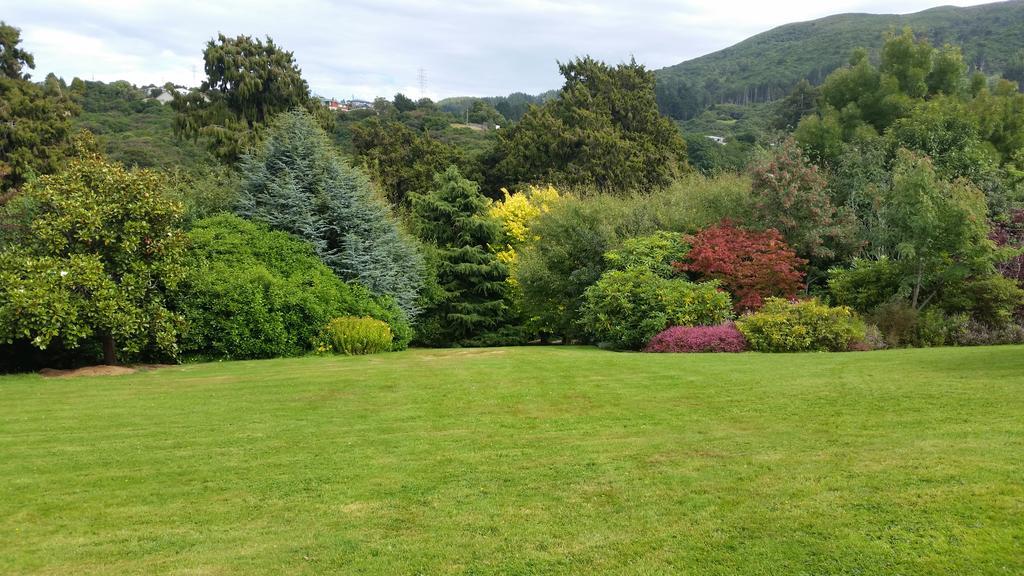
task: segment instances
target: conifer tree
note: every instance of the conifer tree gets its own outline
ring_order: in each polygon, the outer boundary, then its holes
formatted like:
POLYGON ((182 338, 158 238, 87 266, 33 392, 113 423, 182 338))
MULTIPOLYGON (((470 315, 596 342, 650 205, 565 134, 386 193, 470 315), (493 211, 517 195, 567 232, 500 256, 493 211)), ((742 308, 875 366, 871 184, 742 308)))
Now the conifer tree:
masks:
POLYGON ((343 279, 358 281, 376 294, 391 296, 411 319, 418 313, 417 301, 423 284, 424 264, 414 238, 404 233, 384 202, 376 197, 369 181, 363 173, 345 163, 333 150, 327 136, 311 115, 299 108, 276 117, 259 149, 241 159, 243 184, 237 211, 242 216, 267 223, 273 228, 293 233, 312 243, 321 259, 343 279))
POLYGON ((432 245, 432 258, 436 268, 436 293, 425 314, 424 324, 429 326, 429 339, 437 340, 431 344, 471 344, 481 336, 502 326, 507 312, 507 268, 487 246, 499 240, 499 225, 485 214, 489 201, 479 192, 477 184, 463 177, 455 166, 451 166, 445 172, 435 176, 434 187, 429 193, 415 196, 412 200, 417 231, 421 238, 432 245))

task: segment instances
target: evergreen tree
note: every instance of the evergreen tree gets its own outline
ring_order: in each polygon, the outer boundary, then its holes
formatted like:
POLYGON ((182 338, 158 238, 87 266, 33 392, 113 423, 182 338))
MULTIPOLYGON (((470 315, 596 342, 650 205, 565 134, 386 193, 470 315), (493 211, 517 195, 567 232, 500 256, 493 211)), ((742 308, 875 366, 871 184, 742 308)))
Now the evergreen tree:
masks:
POLYGON ((311 242, 322 260, 342 278, 359 282, 375 293, 393 297, 410 319, 418 313, 417 303, 423 283, 424 265, 414 239, 405 234, 384 203, 376 197, 369 181, 363 173, 346 164, 333 150, 327 136, 308 112, 298 109, 279 116, 272 124, 262 145, 254 153, 244 156, 241 163, 243 183, 238 209, 240 215, 267 223, 273 228, 293 233, 311 242))
POLYGON ((35 68, 32 55, 18 46, 20 42, 20 30, 0 21, 0 205, 14 195, 31 177, 51 173, 57 170, 70 150, 71 117, 79 110, 63 91, 38 85, 30 81, 30 74, 24 70, 35 68))
POLYGON ((435 177, 434 188, 429 193, 415 196, 413 200, 415 222, 421 238, 433 245, 432 255, 436 270, 436 295, 425 313, 424 324, 428 326, 428 339, 437 341, 432 344, 470 344, 481 336, 498 328, 504 323, 507 310, 506 295, 508 289, 507 268, 487 246, 498 242, 500 229, 497 222, 486 215, 488 200, 480 193, 476 184, 462 177, 457 168, 453 166, 435 177))

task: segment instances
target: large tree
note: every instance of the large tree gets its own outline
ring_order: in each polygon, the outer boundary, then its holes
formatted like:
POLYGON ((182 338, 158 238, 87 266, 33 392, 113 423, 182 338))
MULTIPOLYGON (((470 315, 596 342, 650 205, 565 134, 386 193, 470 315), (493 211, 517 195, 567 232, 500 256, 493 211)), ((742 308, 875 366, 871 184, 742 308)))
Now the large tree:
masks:
POLYGON ((233 162, 258 141, 262 129, 279 113, 298 107, 305 108, 318 115, 322 125, 327 126, 331 120, 321 105, 311 97, 308 86, 295 62, 293 53, 282 49, 269 37, 264 41, 244 35, 232 38, 219 34, 217 40, 209 40, 203 54, 207 77, 198 89, 182 94, 176 94, 172 104, 176 111, 175 128, 177 133, 195 139, 203 138, 214 154, 223 160, 233 162))
POLYGON ((23 339, 44 350, 56 342, 70 350, 93 338, 102 342, 104 362, 115 364, 118 352, 133 354, 145 352, 174 356, 179 318, 165 306, 166 294, 184 274, 182 263, 185 251, 184 235, 178 227, 182 208, 165 194, 166 184, 161 176, 151 171, 131 171, 88 154, 70 161, 66 169, 33 182, 18 199, 14 212, 25 228, 23 237, 0 252, 0 339, 8 344, 23 339))
POLYGON ((64 91, 49 89, 31 82, 28 70, 35 67, 32 55, 20 47, 20 30, 0 21, 0 205, 10 199, 31 177, 54 172, 63 161, 70 147, 71 117, 79 110, 64 91))
POLYGON ((508 307, 506 298, 509 288, 507 281, 507 266, 488 248, 500 239, 498 223, 486 214, 489 201, 480 193, 476 184, 462 177, 457 168, 453 166, 436 176, 433 190, 413 198, 414 216, 417 232, 432 248, 431 258, 435 266, 437 290, 424 315, 425 335, 437 345, 468 344, 489 332, 501 327, 505 321, 508 307))
POLYGON ((280 115, 272 124, 259 148, 244 157, 241 162, 242 188, 238 211, 243 216, 268 223, 273 228, 293 233, 311 242, 322 260, 342 278, 360 282, 376 294, 392 296, 411 319, 417 312, 417 302, 423 281, 423 261, 414 240, 404 233, 384 202, 377 198, 367 177, 341 159, 333 149, 327 136, 310 114, 301 110, 295 110, 280 115))
POLYGON ((495 188, 525 183, 552 183, 557 185, 586 186, 614 192, 645 191, 665 186, 686 169, 686 145, 678 129, 669 119, 660 115, 655 99, 653 74, 634 62, 613 67, 588 57, 558 65, 565 81, 558 97, 528 111, 518 124, 502 132, 491 160, 495 188))

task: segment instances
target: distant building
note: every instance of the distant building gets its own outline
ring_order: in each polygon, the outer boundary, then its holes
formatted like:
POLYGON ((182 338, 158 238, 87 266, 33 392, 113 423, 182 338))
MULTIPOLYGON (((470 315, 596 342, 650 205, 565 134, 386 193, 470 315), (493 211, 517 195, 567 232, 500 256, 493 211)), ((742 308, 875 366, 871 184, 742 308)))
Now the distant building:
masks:
POLYGON ((713 135, 707 135, 705 137, 720 145, 725 145, 726 141, 725 137, 713 135))

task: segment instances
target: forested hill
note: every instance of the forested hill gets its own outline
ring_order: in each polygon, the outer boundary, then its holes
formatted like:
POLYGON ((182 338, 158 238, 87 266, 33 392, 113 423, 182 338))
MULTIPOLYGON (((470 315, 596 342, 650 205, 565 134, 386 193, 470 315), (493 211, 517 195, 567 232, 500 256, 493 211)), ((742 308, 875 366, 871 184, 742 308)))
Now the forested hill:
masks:
POLYGON ((696 115, 709 105, 726 102, 742 104, 775 100, 785 96, 799 80, 805 78, 815 84, 820 83, 831 71, 846 63, 853 49, 864 46, 875 52, 882 47, 885 32, 908 26, 937 46, 947 43, 962 46, 966 63, 974 69, 990 74, 1001 74, 1019 81, 1024 80, 1024 0, 1014 0, 965 8, 945 6, 905 15, 841 14, 810 21, 784 25, 754 36, 728 48, 656 71, 659 106, 662 112, 679 119, 687 119, 696 115))

